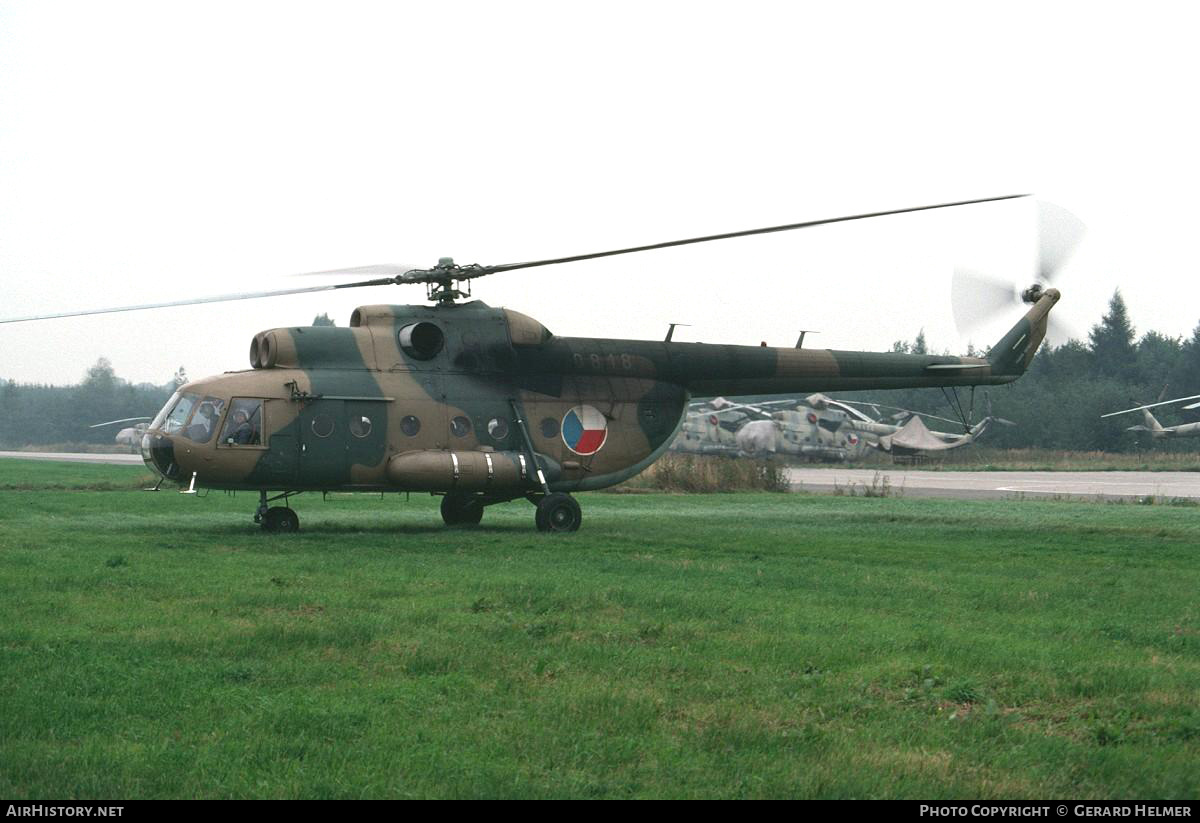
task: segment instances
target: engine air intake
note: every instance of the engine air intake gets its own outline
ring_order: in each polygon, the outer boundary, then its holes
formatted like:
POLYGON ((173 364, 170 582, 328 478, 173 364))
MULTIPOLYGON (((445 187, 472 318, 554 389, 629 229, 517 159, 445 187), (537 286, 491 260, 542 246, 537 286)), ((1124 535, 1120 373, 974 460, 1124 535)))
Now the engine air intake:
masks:
POLYGON ((411 357, 420 360, 430 360, 442 350, 444 343, 444 334, 440 327, 432 322, 423 321, 402 327, 398 333, 399 344, 403 351, 411 357))

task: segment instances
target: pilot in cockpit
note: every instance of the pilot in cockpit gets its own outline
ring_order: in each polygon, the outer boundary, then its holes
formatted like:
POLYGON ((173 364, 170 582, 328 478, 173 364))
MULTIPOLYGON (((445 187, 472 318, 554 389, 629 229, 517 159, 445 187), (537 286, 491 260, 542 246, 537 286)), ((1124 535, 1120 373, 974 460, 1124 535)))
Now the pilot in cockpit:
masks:
POLYGON ((195 442, 202 443, 207 442, 213 433, 220 412, 218 407, 213 402, 205 401, 199 407, 187 429, 186 436, 195 442))
POLYGON ((228 430, 227 442, 232 445, 256 445, 260 440, 256 429, 250 421, 246 411, 239 407, 233 414, 232 425, 228 430))

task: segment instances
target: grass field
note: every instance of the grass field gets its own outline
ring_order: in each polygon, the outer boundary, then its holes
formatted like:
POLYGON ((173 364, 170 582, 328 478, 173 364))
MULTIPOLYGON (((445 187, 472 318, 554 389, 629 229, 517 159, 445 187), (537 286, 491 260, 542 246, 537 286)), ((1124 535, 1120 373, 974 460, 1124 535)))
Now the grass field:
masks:
POLYGON ((1195 798, 1200 795, 1200 518, 1189 508, 1052 502, 975 502, 748 493, 723 495, 583 495, 584 526, 575 536, 541 536, 525 502, 491 508, 477 530, 445 530, 430 497, 299 497, 300 535, 263 535, 250 522, 255 496, 143 494, 140 469, 0 461, 0 767, 0 796, 39 798, 225 797, 648 797, 1195 798))

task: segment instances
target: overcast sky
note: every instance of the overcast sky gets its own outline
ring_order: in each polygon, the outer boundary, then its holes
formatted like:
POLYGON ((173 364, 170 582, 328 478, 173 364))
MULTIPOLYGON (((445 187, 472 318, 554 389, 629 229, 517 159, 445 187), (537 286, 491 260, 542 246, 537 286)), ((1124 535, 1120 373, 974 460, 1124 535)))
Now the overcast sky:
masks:
MULTIPOLYGON (((1032 191, 1078 214, 1090 231, 1060 281, 1063 318, 1085 334, 1119 285, 1138 329, 1187 336, 1200 321, 1197 245, 1196 22, 1188 4, 924 3, 326 3, 0 2, 0 317, 310 285, 287 274, 384 262, 429 266, 445 255, 465 264, 514 262, 867 211, 1032 191)), ((950 313, 949 288, 954 265, 966 265, 1023 283, 1031 280, 1035 249, 1033 204, 1019 201, 869 221, 501 275, 475 282, 475 297, 532 314, 557 334, 660 339, 670 322, 690 323, 675 339, 792 346, 800 328, 820 330, 807 346, 880 350, 923 329, 934 349, 965 350, 950 313)), ((323 311, 345 326, 356 304, 422 302, 423 289, 392 287, 0 326, 0 379, 73 383, 102 355, 129 380, 163 383, 183 364, 191 377, 247 367, 250 339, 259 330, 306 323, 323 311)), ((977 345, 990 345, 1015 318, 1016 310, 968 336, 977 345)))

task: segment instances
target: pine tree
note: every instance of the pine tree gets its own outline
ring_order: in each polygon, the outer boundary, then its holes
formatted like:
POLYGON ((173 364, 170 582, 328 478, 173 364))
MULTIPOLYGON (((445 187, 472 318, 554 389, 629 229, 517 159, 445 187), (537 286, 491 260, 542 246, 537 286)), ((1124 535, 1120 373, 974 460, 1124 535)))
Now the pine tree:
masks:
POLYGON ((912 354, 924 355, 929 353, 926 340, 923 329, 921 329, 918 334, 910 350, 912 354))
POLYGON ((1191 338, 1183 342, 1176 366, 1172 373, 1171 382, 1180 395, 1188 395, 1200 393, 1200 325, 1196 325, 1191 338))
POLYGON ((1136 350, 1134 344, 1135 331, 1129 319, 1125 303, 1118 288, 1109 302, 1109 311, 1091 331, 1089 335, 1093 357, 1093 372, 1097 375, 1132 381, 1136 379, 1136 350))

